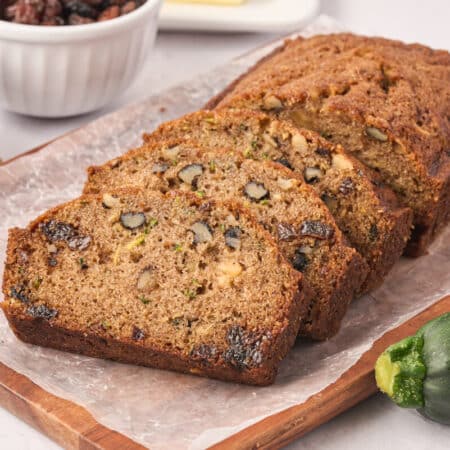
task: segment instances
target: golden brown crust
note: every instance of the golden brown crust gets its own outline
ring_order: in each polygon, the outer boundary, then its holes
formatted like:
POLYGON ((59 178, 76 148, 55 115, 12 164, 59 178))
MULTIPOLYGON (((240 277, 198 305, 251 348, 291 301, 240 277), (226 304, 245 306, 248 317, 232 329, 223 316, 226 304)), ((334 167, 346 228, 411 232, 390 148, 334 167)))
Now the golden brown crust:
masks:
POLYGON ((412 235, 405 251, 405 256, 417 257, 426 253, 428 247, 433 241, 436 236, 450 221, 450 165, 440 171, 440 179, 443 181, 431 182, 435 186, 438 199, 430 210, 428 216, 417 220, 412 231, 412 235))
MULTIPOLYGON (((27 229, 12 229, 8 240, 7 257, 3 281, 3 289, 5 300, 1 306, 13 330, 18 337, 26 342, 101 358, 171 370, 249 384, 265 385, 273 382, 280 362, 294 343, 305 307, 301 275, 293 270, 277 251, 276 246, 269 234, 261 228, 255 222, 239 204, 228 202, 227 207, 231 211, 237 213, 258 230, 268 249, 277 256, 278 264, 286 268, 291 275, 286 288, 291 301, 284 305, 283 313, 285 318, 283 322, 275 325, 270 339, 272 343, 265 354, 263 363, 254 367, 238 368, 227 363, 221 354, 214 362, 199 361, 174 349, 169 350, 159 347, 156 343, 132 340, 131 336, 126 338, 119 338, 101 330, 77 328, 76 323, 69 326, 67 320, 61 322, 58 316, 47 318, 29 316, 28 309, 32 300, 28 299, 22 304, 16 300, 13 306, 11 289, 17 285, 17 270, 21 251, 32 246, 33 233, 41 223, 53 218, 62 210, 80 205, 86 202, 101 202, 101 196, 89 195, 56 207, 48 211, 32 222, 27 229)), ((202 205, 201 201, 189 195, 174 192, 168 197, 181 196, 190 199, 190 205, 202 205)), ((138 190, 121 190, 119 195, 137 195, 138 190)))
POLYGON ((316 340, 325 340, 334 336, 339 330, 342 324, 342 321, 348 309, 349 305, 355 296, 355 292, 358 292, 367 275, 367 266, 364 260, 355 252, 354 256, 348 261, 348 268, 347 273, 340 277, 339 282, 330 298, 326 307, 321 310, 317 309, 318 314, 313 315, 309 323, 302 322, 298 335, 316 340))
POLYGON ((449 197, 450 157, 448 150, 450 143, 449 111, 450 107, 450 55, 447 51, 431 49, 417 44, 405 44, 398 41, 345 34, 335 34, 288 41, 274 53, 256 65, 207 106, 238 108, 246 107, 264 109, 264 97, 269 94, 276 97, 284 107, 270 113, 325 133, 336 143, 341 143, 367 165, 380 171, 386 182, 396 191, 402 202, 413 209, 415 229, 406 254, 415 255, 423 253, 435 235, 450 219, 449 197), (381 131, 381 143, 366 134, 369 127, 381 131), (310 116, 310 124, 293 116, 299 109, 310 116))
MULTIPOLYGON (((241 383, 262 386, 272 384, 275 380, 277 371, 276 362, 267 367, 248 370, 242 374, 223 363, 217 364, 210 367, 203 365, 198 361, 188 360, 181 355, 171 354, 165 351, 143 347, 133 342, 126 342, 83 332, 79 330, 70 330, 57 326, 53 326, 46 320, 13 315, 2 305, 4 312, 13 331, 18 338, 27 343, 97 358, 108 359, 124 363, 133 364, 185 373, 241 383)), ((285 343, 290 348, 293 344, 285 343)), ((292 341, 292 336, 288 341, 292 341)))

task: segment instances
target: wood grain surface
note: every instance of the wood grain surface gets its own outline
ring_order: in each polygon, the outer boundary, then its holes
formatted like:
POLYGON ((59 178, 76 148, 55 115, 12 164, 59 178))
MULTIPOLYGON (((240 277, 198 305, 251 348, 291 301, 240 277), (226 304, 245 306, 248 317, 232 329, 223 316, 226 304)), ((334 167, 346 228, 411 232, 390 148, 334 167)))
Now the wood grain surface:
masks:
MULTIPOLYGON (((211 448, 216 450, 231 449, 241 450, 248 449, 276 449, 284 446, 330 420, 375 393, 377 390, 374 378, 373 368, 378 355, 389 345, 407 336, 415 333, 418 328, 433 318, 450 311, 450 296, 442 299, 405 323, 383 335, 356 363, 335 382, 303 403, 292 407, 269 417, 216 444, 211 448)), ((38 386, 29 379, 0 363, 0 405, 27 423, 45 434, 63 447, 69 449, 112 449, 122 450, 146 448, 127 437, 98 423, 85 408, 51 394, 38 386)), ((34 153, 45 147, 45 144, 2 163, 7 164, 20 157, 34 153)))
MULTIPOLYGON (((387 333, 374 343, 371 349, 362 355, 359 361, 346 372, 335 382, 303 403, 292 407, 269 417, 214 445, 212 449, 273 449, 280 448, 319 426, 377 392, 373 372, 374 363, 379 354, 389 345, 415 332, 418 328, 433 318, 450 311, 450 296, 439 301, 407 322, 387 333)), ((52 395, 35 384, 27 378, 0 363, 0 405, 27 423, 45 434, 65 448, 72 449, 141 449, 145 448, 125 436, 98 423, 87 410, 71 402, 52 395)))

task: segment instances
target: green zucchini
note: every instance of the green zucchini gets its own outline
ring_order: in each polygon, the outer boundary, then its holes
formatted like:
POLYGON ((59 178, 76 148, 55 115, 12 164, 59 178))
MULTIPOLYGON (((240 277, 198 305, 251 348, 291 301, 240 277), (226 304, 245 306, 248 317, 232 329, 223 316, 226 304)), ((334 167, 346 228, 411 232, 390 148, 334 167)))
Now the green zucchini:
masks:
POLYGON ((407 408, 415 408, 423 415, 435 421, 450 425, 450 313, 446 313, 423 326, 415 335, 408 337, 389 347, 380 355, 375 366, 375 375, 377 384, 380 390, 388 395, 397 405, 407 408))

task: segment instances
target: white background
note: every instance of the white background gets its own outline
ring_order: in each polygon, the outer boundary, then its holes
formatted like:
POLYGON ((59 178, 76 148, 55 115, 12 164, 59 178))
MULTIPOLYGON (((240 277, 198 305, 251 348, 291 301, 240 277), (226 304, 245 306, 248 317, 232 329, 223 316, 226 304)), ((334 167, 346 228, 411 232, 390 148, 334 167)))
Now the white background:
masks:
MULTIPOLYGON (((0 111, 0 157, 4 160, 47 141, 128 103, 138 101, 165 88, 191 78, 276 37, 268 34, 232 34, 159 33, 154 51, 150 55, 143 71, 133 85, 108 107, 97 113, 69 119, 51 120, 33 119, 0 111)), ((450 448, 450 427, 444 427, 426 421, 413 411, 399 409, 378 394, 291 445, 290 449, 345 450, 349 449, 382 450, 398 449, 417 450, 427 449, 442 450, 450 448)), ((322 12, 334 17, 350 30, 362 34, 377 35, 426 44, 436 48, 450 49, 450 0, 375 0, 322 0, 322 12)), ((10 450, 50 450, 60 448, 45 437, 0 408, 0 449, 10 450)))

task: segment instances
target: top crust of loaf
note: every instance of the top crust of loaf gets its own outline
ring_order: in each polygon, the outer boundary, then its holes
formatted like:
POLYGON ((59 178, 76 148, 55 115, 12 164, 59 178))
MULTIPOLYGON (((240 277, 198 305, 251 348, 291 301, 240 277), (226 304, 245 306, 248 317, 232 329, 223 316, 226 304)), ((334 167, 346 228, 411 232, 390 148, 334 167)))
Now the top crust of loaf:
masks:
POLYGON ((450 54, 442 50, 435 50, 416 44, 406 44, 396 41, 345 34, 337 34, 290 40, 256 65, 208 103, 207 107, 246 108, 264 109, 281 118, 292 120, 295 124, 326 133, 335 143, 342 143, 366 164, 380 171, 387 182, 396 191, 403 203, 413 209, 415 227, 408 251, 411 255, 421 254, 437 232, 447 223, 450 217, 450 125, 448 112, 450 108, 450 54), (374 148, 368 153, 364 147, 369 144, 374 148), (398 154, 397 160, 391 160, 398 154))
POLYGON ((248 99, 270 92, 280 94, 280 100, 290 104, 305 101, 307 96, 341 97, 333 106, 356 120, 362 120, 374 126, 381 125, 384 132, 393 138, 401 137, 408 149, 412 149, 421 158, 421 162, 433 176, 442 162, 448 163, 445 152, 442 148, 442 136, 449 142, 450 130, 447 115, 450 108, 450 54, 444 50, 436 50, 417 44, 406 44, 399 41, 343 33, 288 40, 271 54, 267 56, 207 104, 207 109, 238 104, 242 101, 248 105, 248 99), (366 82, 370 83, 372 89, 368 96, 366 82), (373 90, 376 83, 380 90, 373 90), (398 110, 402 114, 392 114, 398 110))

